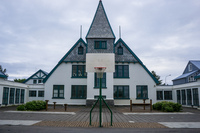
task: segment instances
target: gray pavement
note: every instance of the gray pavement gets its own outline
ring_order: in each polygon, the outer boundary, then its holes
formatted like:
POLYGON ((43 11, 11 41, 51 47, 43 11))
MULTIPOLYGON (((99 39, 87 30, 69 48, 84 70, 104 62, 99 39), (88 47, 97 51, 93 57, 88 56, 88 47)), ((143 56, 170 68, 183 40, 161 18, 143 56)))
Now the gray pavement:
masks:
MULTIPOLYGON (((124 115, 122 111, 120 111, 122 107, 114 107, 113 109, 112 107, 113 113, 113 125, 114 126, 110 127, 110 113, 108 109, 104 108, 103 109, 103 122, 104 127, 116 128, 120 127, 121 128, 199 128, 200 130, 200 111, 196 109, 188 108, 184 108, 183 113, 168 113, 164 114, 156 112, 145 112, 141 115, 142 114, 132 114, 132 112, 128 112, 129 114, 124 115), (175 127, 171 126, 173 125, 177 125, 175 127), (149 114, 144 114, 147 113, 149 114)), ((84 107, 82 106, 77 109, 77 106, 75 110, 72 106, 71 108, 72 112, 73 110, 76 111, 72 113, 68 112, 64 113, 65 112, 56 112, 56 110, 52 113, 46 112, 44 111, 40 113, 40 112, 35 113, 31 112, 16 112, 16 107, 14 107, 0 108, 0 123, 4 123, 9 120, 13 120, 22 122, 22 120, 29 121, 39 121, 41 122, 36 122, 36 124, 32 124, 36 127, 39 126, 47 126, 52 127, 50 126, 59 127, 98 127, 99 117, 98 118, 99 115, 98 108, 95 108, 92 114, 92 125, 94 126, 89 126, 89 114, 90 108, 84 107)), ((11 124, 7 124, 8 125, 13 125, 11 124)), ((123 109, 125 108, 127 107, 123 107, 123 109)), ((6 124, 2 124, 2 125, 6 125, 6 124)), ((0 126, 1 130, 2 126, 0 126)), ((19 124, 22 125, 24 124, 19 124)))

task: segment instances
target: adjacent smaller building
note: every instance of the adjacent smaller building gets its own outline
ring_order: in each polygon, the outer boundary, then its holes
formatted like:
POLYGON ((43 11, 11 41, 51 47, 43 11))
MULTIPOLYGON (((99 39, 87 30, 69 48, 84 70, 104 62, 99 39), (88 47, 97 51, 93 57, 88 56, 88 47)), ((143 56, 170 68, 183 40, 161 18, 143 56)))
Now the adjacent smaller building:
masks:
POLYGON ((182 104, 184 106, 195 106, 199 107, 199 103, 200 95, 199 96, 200 88, 200 60, 190 60, 186 66, 186 67, 183 72, 184 73, 173 80, 173 85, 171 86, 157 86, 156 89, 157 97, 157 101, 171 101, 182 104))

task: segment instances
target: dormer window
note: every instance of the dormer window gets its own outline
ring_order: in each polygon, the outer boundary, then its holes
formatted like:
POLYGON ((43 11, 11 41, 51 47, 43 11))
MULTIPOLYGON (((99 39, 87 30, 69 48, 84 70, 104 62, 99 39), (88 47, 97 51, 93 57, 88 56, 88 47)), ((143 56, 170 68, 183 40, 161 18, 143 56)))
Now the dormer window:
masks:
POLYGON ((105 41, 95 41, 94 44, 94 48, 97 49, 106 49, 107 47, 107 42, 105 41))
POLYGON ((188 67, 188 71, 192 71, 192 64, 189 64, 188 67))
POLYGON ((118 55, 123 55, 123 47, 119 46, 118 49, 118 55))
POLYGON ((79 55, 83 55, 83 48, 84 47, 80 46, 78 48, 78 53, 79 55))

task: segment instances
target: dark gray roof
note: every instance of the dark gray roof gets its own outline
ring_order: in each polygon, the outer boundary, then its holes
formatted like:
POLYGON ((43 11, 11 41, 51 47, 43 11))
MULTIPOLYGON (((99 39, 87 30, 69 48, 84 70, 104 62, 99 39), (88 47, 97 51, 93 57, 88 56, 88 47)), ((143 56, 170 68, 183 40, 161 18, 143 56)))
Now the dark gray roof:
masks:
POLYGON ((195 62, 195 60, 191 60, 190 62, 195 65, 199 70, 200 68, 200 61, 196 60, 195 62))
POLYGON ((180 76, 172 80, 176 80, 188 77, 190 75, 198 71, 197 69, 196 71, 194 71, 187 73, 183 74, 180 76))
POLYGON ((94 17, 93 21, 87 34, 86 38, 115 38, 115 36, 113 32, 109 22, 103 6, 102 1, 99 1, 99 4, 97 8, 96 13, 94 17))

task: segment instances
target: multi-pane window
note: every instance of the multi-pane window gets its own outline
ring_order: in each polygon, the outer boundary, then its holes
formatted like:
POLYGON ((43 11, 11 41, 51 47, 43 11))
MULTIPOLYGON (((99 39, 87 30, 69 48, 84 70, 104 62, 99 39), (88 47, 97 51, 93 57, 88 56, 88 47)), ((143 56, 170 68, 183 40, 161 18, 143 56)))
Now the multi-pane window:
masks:
POLYGON ((114 78, 129 78, 129 65, 115 65, 115 69, 114 78))
POLYGON ((119 46, 118 49, 118 55, 123 55, 123 47, 119 46))
POLYGON ((172 91, 164 91, 164 100, 172 100, 172 91))
POLYGON ((192 100, 191 89, 187 89, 187 105, 192 105, 192 100))
POLYGON ((38 97, 44 97, 44 91, 38 91, 38 97))
POLYGON ((87 91, 87 86, 85 85, 72 85, 72 86, 71 90, 72 88, 71 93, 71 99, 86 99, 87 91))
POLYGON ((37 80, 35 80, 37 79, 33 80, 33 84, 37 84, 37 80))
MULTIPOLYGON (((95 73, 95 81, 94 85, 96 85, 93 87, 98 88, 100 87, 100 78, 97 78, 97 73, 95 73)), ((103 73, 103 77, 101 81, 102 81, 102 87, 105 88, 106 86, 106 73, 103 73)))
POLYGON ((25 90, 23 89, 21 89, 20 102, 20 103, 24 103, 25 90))
POLYGON ((144 85, 138 85, 136 86, 137 92, 136 91, 137 96, 137 99, 148 99, 148 86, 144 85))
POLYGON ((56 99, 64 99, 64 85, 53 85, 53 98, 56 99))
POLYGON ((78 53, 79 55, 83 55, 83 48, 84 47, 80 46, 78 48, 78 53))
POLYGON ((198 88, 194 88, 192 89, 193 93, 193 105, 198 106, 199 106, 199 101, 198 88))
POLYGON ((4 87, 3 90, 3 99, 2 104, 7 105, 8 103, 9 89, 8 87, 4 87))
POLYGON ((86 65, 72 65, 72 77, 75 78, 86 78, 87 76, 86 70, 84 69, 86 69, 85 66, 86 65))
POLYGON ((40 78, 38 81, 39 84, 43 82, 42 81, 40 78))
POLYGON ((14 104, 14 100, 15 92, 15 88, 10 88, 10 95, 9 104, 14 104))
POLYGON ((186 105, 186 95, 185 90, 181 90, 182 96, 182 105, 186 105))
POLYGON ((157 100, 163 100, 163 91, 157 91, 157 100))
POLYGON ((15 98, 15 103, 19 103, 20 95, 20 89, 16 89, 15 98))
POLYGON ((38 92, 34 90, 33 92, 33 90, 31 91, 30 89, 29 93, 29 97, 36 97, 37 93, 38 92))
POLYGON ((114 99, 129 99, 129 86, 114 86, 114 99))
POLYGON ((94 44, 94 48, 97 49, 106 49, 107 47, 107 42, 105 41, 95 41, 94 44))
POLYGON ((175 91, 177 92, 177 103, 181 104, 181 99, 180 90, 175 91))

